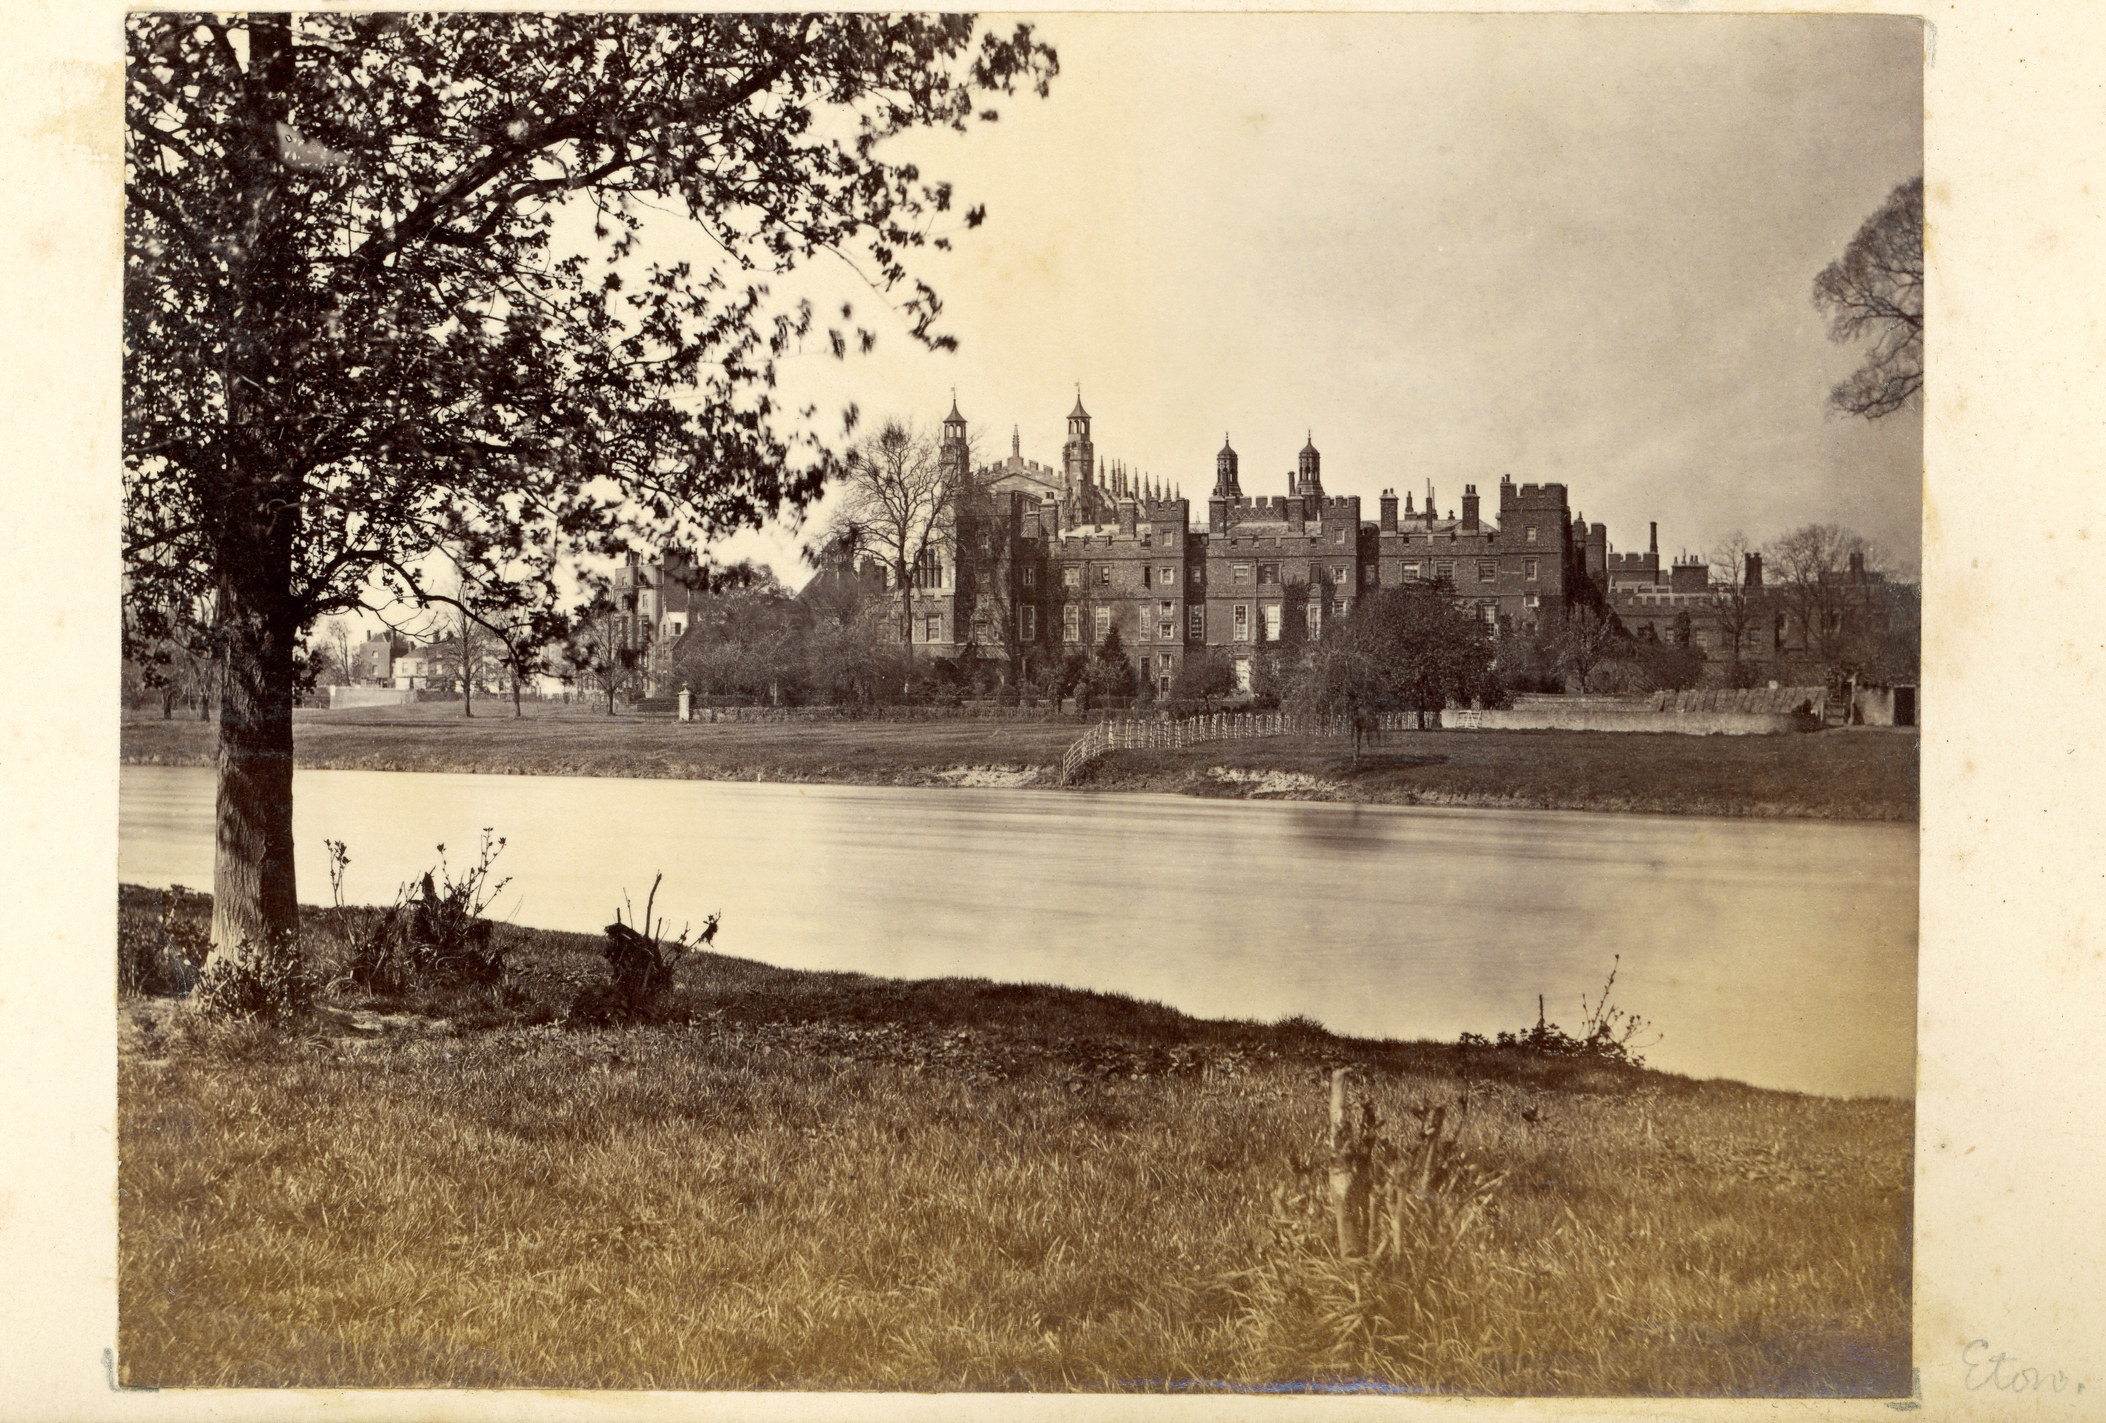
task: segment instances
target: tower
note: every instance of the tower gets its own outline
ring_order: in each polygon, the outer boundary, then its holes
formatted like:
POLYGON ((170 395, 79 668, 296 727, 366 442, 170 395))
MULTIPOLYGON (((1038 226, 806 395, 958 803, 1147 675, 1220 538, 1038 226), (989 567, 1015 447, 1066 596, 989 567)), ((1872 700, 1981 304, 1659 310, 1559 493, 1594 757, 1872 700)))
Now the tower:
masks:
POLYGON ((1320 499, 1322 495, 1320 472, 1320 455, 1313 443, 1313 430, 1298 456, 1296 488, 1293 492, 1305 498, 1313 496, 1320 499))
POLYGON ((1079 499, 1094 481, 1095 454, 1090 431, 1090 418, 1081 401, 1078 386, 1076 403, 1067 420, 1067 440, 1063 449, 1063 477, 1070 497, 1079 499))
POLYGON ((954 481, 968 473, 970 457, 966 421, 959 411, 954 390, 951 410, 942 423, 942 436, 939 448, 939 462, 954 481))
POLYGON ((1217 455, 1217 478, 1213 497, 1234 499, 1241 496, 1238 474, 1238 458, 1225 433, 1223 447, 1217 455))

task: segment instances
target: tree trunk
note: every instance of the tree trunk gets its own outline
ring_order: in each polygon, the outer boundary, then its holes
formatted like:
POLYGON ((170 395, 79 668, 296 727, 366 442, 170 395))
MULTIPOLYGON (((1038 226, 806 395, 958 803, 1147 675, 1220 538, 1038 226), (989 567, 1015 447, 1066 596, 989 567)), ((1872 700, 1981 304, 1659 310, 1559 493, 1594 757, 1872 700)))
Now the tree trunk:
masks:
POLYGON ((221 481, 211 497, 217 586, 219 713, 212 959, 240 958, 248 945, 297 929, 292 800, 294 669, 299 617, 291 589, 302 493, 297 479, 288 479, 274 441, 293 372, 284 341, 290 291, 278 127, 293 73, 290 16, 254 16, 250 28, 249 93, 236 168, 243 207, 241 230, 227 252, 229 320, 226 395, 228 451, 221 481))
POLYGON ((515 719, 522 718, 520 676, 516 669, 512 678, 512 697, 515 713, 515 719))
POLYGON ((293 756, 292 715, 297 617, 290 598, 292 514, 284 510, 275 518, 259 510, 240 516, 222 547, 219 591, 224 660, 220 705, 212 939, 214 959, 241 952, 244 944, 297 928, 293 817, 293 756))

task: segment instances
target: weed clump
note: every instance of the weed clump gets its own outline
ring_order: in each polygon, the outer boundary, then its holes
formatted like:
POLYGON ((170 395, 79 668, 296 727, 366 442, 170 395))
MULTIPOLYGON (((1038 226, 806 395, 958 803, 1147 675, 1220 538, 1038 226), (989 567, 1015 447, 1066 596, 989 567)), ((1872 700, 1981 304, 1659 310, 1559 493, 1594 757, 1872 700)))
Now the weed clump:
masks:
MULTIPOLYGON (((606 941, 602 953, 612 973, 609 981, 587 985, 575 998, 568 1019, 580 1027, 649 1020, 664 1011, 672 993, 675 971, 684 957, 713 943, 720 917, 713 913, 699 932, 686 928, 670 940, 663 937, 664 920, 651 918, 656 895, 663 874, 655 876, 639 928, 623 921, 623 911, 617 908, 615 922, 605 927, 606 941)), ((624 894, 632 920, 635 915, 624 894)))
MULTIPOLYGON (((495 925, 483 914, 510 879, 491 879, 493 868, 507 841, 483 829, 476 859, 455 875, 448 867, 443 843, 437 847, 441 861, 414 886, 403 885, 392 907, 345 930, 348 939, 347 970, 352 981, 369 992, 390 996, 427 988, 494 987, 504 981, 506 948, 494 936, 495 925)), ((343 842, 329 841, 331 880, 338 910, 342 912, 342 871, 350 861, 343 842)))
POLYGON ((1645 1059, 1637 1050, 1638 1040, 1651 1026, 1648 1020, 1609 1003, 1620 965, 1618 955, 1599 998, 1591 1003, 1582 995, 1583 1018, 1576 1034, 1547 1019, 1540 994, 1538 1019, 1533 1027, 1520 1033, 1501 1031, 1493 1041, 1465 1031, 1458 1041, 1465 1048, 1494 1048, 1521 1052, 1536 1057, 1583 1061, 1621 1066, 1642 1067, 1645 1059))
POLYGON ((1398 1132, 1385 1131, 1371 1101, 1364 1101, 1358 1127, 1335 1127, 1331 1150, 1319 1159, 1294 1158, 1291 1182, 1273 1187, 1266 1239, 1255 1264, 1217 1279, 1216 1285, 1234 1301, 1233 1320, 1247 1367, 1260 1377, 1368 1379, 1414 1388, 1481 1390, 1494 1383, 1494 1372, 1483 1364, 1516 1322, 1513 1292, 1499 1286, 1512 1267, 1498 1255, 1492 1233, 1507 1172, 1474 1160, 1445 1129, 1446 1105, 1418 1105, 1398 1132))
POLYGON ((283 1021, 302 1018, 311 1010, 321 986, 319 976, 308 963, 295 933, 281 931, 259 939, 244 939, 236 951, 212 958, 199 974, 191 1002, 207 1017, 223 1019, 257 1019, 283 1021))
POLYGON ((118 989, 121 996, 183 996, 195 986, 200 969, 209 956, 209 897, 177 885, 160 892, 157 918, 120 916, 118 943, 118 989))

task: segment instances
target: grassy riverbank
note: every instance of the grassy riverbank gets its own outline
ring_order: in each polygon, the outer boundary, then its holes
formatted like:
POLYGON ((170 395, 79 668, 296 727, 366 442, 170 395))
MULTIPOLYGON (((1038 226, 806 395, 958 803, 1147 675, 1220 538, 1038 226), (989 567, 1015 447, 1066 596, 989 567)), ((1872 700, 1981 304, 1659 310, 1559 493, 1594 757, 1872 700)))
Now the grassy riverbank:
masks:
MULTIPOLYGON (((378 1002, 336 987, 313 1022, 291 1029, 206 1024, 173 999, 120 1004, 120 1361, 131 1385, 278 1385, 1182 1390, 1326 1383, 1484 1393, 1903 1394, 1909 1387, 1910 1104, 1820 1099, 1481 1048, 1339 1039, 1308 1023, 1212 1023, 1115 996, 1043 987, 792 972, 717 954, 684 965, 673 1010, 652 1026, 581 1030, 555 1022, 580 985, 605 972, 593 939, 499 926, 513 953, 503 993, 378 1002), (1324 1105, 1320 1069, 1357 1063, 1383 1120, 1417 1130, 1411 1109, 1445 1104, 1462 1159, 1444 1160, 1400 1260, 1341 1261, 1310 1209, 1324 1105)), ((331 966, 333 913, 308 911, 311 954, 331 966)), ((126 890, 122 922, 150 930, 155 897, 126 890)))
MULTIPOLYGON (((1288 737, 1207 744, 1180 752, 1115 752, 1089 767, 1082 788, 1365 802, 1914 822, 1918 806, 1917 735, 1860 729, 1765 737, 1569 732, 1393 732, 1355 761, 1341 742, 1288 737)), ((779 725, 681 724, 665 716, 607 716, 573 706, 514 720, 508 706, 488 705, 472 720, 450 704, 298 713, 295 720, 298 763, 315 768, 915 785, 1056 785, 1061 752, 1081 731, 1075 723, 972 720, 909 723, 829 722, 779 725)), ((130 719, 123 727, 123 758, 138 764, 210 764, 216 747, 214 727, 197 721, 130 719)))

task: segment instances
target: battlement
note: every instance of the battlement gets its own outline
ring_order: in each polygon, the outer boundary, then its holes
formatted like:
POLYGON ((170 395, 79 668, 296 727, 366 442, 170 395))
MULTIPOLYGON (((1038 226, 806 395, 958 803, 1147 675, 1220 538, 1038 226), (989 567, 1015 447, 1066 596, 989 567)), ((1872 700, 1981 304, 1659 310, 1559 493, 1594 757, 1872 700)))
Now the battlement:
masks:
MULTIPOLYGON (((1247 496, 1221 501, 1226 504, 1233 519, 1244 522, 1286 522, 1290 517, 1290 509, 1305 509, 1307 500, 1301 496, 1247 496)), ((1318 518, 1358 520, 1359 515, 1359 496, 1324 496, 1318 502, 1318 518)))
POLYGON ((1569 492, 1563 483, 1524 484, 1517 486, 1509 482, 1502 482, 1500 489, 1502 507, 1529 505, 1565 507, 1569 492))
POLYGON ((1610 553, 1608 557, 1607 567, 1612 571, 1657 573, 1660 564, 1657 553, 1610 553))

